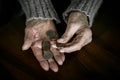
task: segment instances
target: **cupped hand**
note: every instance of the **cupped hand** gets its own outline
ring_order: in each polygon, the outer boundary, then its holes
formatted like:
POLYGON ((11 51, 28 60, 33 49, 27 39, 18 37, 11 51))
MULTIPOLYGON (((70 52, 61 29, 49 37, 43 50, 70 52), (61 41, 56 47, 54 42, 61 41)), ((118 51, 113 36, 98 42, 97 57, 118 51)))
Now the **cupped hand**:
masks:
POLYGON ((31 46, 31 48, 33 52, 33 53, 43 69, 47 71, 49 70, 49 68, 55 72, 59 71, 58 70, 58 66, 57 63, 60 65, 62 65, 65 59, 65 58, 64 54, 61 54, 56 48, 50 47, 50 51, 51 51, 54 57, 55 58, 51 58, 47 60, 43 57, 42 48, 42 43, 44 40, 49 41, 50 41, 51 46, 52 45, 55 44, 55 41, 50 39, 49 38, 46 34, 47 31, 50 30, 57 32, 54 24, 52 20, 46 20, 34 19, 36 20, 29 21, 26 28, 25 27, 25 32, 24 43, 22 47, 22 50, 26 50, 30 48, 31 46))
POLYGON ((61 51, 59 52, 65 53, 63 52, 68 53, 69 53, 80 50, 82 47, 86 45, 92 41, 92 32, 88 24, 88 20, 86 15, 84 13, 78 12, 71 12, 68 19, 67 27, 65 32, 61 38, 56 41, 59 43, 64 43, 67 45, 59 50, 61 51), (69 42, 71 39, 72 38, 74 39, 70 42, 69 42), (74 38, 72 37, 75 36, 74 38))

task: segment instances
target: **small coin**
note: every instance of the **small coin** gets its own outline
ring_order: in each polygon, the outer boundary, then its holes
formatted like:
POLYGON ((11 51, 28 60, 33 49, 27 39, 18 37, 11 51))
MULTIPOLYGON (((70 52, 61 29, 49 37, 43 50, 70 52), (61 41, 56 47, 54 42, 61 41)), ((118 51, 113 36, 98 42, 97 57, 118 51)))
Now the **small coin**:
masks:
POLYGON ((45 39, 42 43, 42 46, 43 50, 49 50, 50 48, 50 42, 49 41, 45 41, 45 39))
POLYGON ((50 46, 51 46, 49 41, 45 41, 45 39, 42 43, 42 45, 43 57, 47 60, 53 57, 52 52, 50 50, 50 46))
POLYGON ((52 30, 48 30, 46 33, 47 35, 50 39, 54 39, 57 40, 58 39, 58 35, 57 32, 56 32, 52 30))
POLYGON ((45 51, 44 49, 43 54, 44 59, 46 59, 47 60, 52 58, 53 56, 51 51, 49 50, 45 51))

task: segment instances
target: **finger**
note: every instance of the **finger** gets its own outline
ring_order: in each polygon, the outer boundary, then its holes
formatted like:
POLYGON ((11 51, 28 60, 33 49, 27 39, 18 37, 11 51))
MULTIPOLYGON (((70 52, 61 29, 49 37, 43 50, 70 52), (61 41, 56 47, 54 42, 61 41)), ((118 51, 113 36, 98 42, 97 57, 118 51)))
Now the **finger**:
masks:
POLYGON ((58 72, 58 67, 54 60, 53 59, 49 59, 49 61, 48 59, 49 65, 52 71, 57 72, 58 72))
POLYGON ((32 40, 25 40, 23 46, 22 45, 22 50, 26 50, 29 49, 32 44, 32 40))
POLYGON ((56 41, 59 43, 67 43, 73 36, 79 28, 79 25, 77 24, 68 24, 67 28, 65 32, 61 38, 56 41))
POLYGON ((34 55, 39 62, 42 68, 46 71, 50 70, 49 69, 49 65, 48 62, 44 59, 42 53, 42 49, 41 49, 37 47, 32 47, 32 52, 33 50, 34 55))
POLYGON ((63 62, 65 61, 65 57, 64 53, 60 53, 62 58, 63 62))
POLYGON ((55 59, 59 65, 62 65, 65 59, 65 55, 63 53, 61 54, 57 48, 56 43, 56 41, 51 41, 51 47, 52 45, 51 50, 53 54, 55 59))
POLYGON ((42 49, 42 41, 40 40, 35 42, 34 42, 32 47, 37 47, 41 49, 42 49))
POLYGON ((53 54, 55 59, 59 65, 62 65, 64 60, 64 56, 61 54, 60 53, 57 49, 51 47, 51 50, 53 54))
POLYGON ((60 48, 60 52, 64 52, 69 53, 79 50, 82 48, 86 40, 84 37, 85 36, 81 36, 77 37, 77 39, 75 39, 70 43, 67 44, 69 45, 65 47, 61 49, 60 48))
POLYGON ((67 52, 68 53, 73 52, 79 50, 84 46, 89 43, 92 39, 92 33, 90 29, 88 28, 84 28, 82 29, 78 31, 77 30, 77 35, 75 39, 70 43, 69 42, 68 46, 61 49, 60 48, 60 52, 67 52))
POLYGON ((22 50, 26 50, 29 49, 32 44, 34 36, 32 36, 34 35, 29 32, 26 32, 24 40, 24 43, 22 47, 22 50))
POLYGON ((51 42, 50 40, 51 46, 51 47, 56 48, 57 48, 56 43, 56 41, 52 40, 51 42))

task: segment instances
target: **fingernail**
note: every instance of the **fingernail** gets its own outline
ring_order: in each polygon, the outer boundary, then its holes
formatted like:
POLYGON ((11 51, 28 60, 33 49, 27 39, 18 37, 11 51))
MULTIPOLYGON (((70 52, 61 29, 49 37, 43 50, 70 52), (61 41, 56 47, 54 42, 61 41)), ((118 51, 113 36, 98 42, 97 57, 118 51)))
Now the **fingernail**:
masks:
POLYGON ((58 68, 56 68, 52 71, 57 72, 58 72, 58 68))
POLYGON ((59 65, 63 65, 63 61, 59 61, 59 63, 58 61, 59 65))
POLYGON ((60 43, 64 41, 64 39, 58 39, 58 40, 56 41, 60 43))
POLYGON ((53 48, 57 48, 57 46, 56 45, 52 45, 53 48))
POLYGON ((47 67, 41 67, 46 71, 48 71, 50 69, 47 67))
POLYGON ((27 48, 27 46, 23 45, 22 48, 22 50, 26 50, 27 48))
POLYGON ((64 53, 64 50, 62 49, 59 51, 62 53, 64 53))
POLYGON ((41 67, 46 71, 50 70, 49 69, 48 65, 44 62, 41 62, 41 67))
POLYGON ((65 60, 65 56, 63 56, 62 58, 63 64, 65 60))

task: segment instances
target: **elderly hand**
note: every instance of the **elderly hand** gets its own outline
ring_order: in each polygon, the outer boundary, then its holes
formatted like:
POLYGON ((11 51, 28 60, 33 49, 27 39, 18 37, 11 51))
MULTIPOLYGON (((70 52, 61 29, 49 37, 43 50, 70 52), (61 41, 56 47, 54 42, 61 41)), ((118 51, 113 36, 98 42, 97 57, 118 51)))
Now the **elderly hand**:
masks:
POLYGON ((68 19, 67 28, 65 32, 61 38, 56 41, 59 43, 66 43, 67 46, 60 49, 60 52, 64 53, 64 52, 68 53, 73 52, 79 50, 84 46, 91 42, 92 38, 92 32, 88 25, 88 22, 87 17, 84 13, 78 12, 71 12, 71 14, 70 14, 68 19), (71 41, 73 42, 67 42, 71 40, 71 39, 75 34, 75 38, 71 41))
POLYGON ((24 43, 22 49, 22 50, 26 50, 30 48, 30 46, 36 58, 40 64, 43 69, 47 71, 48 71, 50 67, 54 72, 57 72, 58 71, 58 67, 57 63, 60 65, 62 65, 64 61, 65 57, 64 54, 62 54, 56 49, 52 47, 50 47, 50 49, 53 54, 54 58, 51 58, 47 60, 43 57, 42 50, 42 44, 43 40, 51 41, 50 42, 50 44, 55 44, 55 41, 54 40, 50 40, 48 36, 47 37, 46 32, 49 30, 56 31, 55 25, 54 25, 53 21, 49 20, 45 20, 35 19, 36 20, 29 21, 25 30, 25 34, 24 43))

